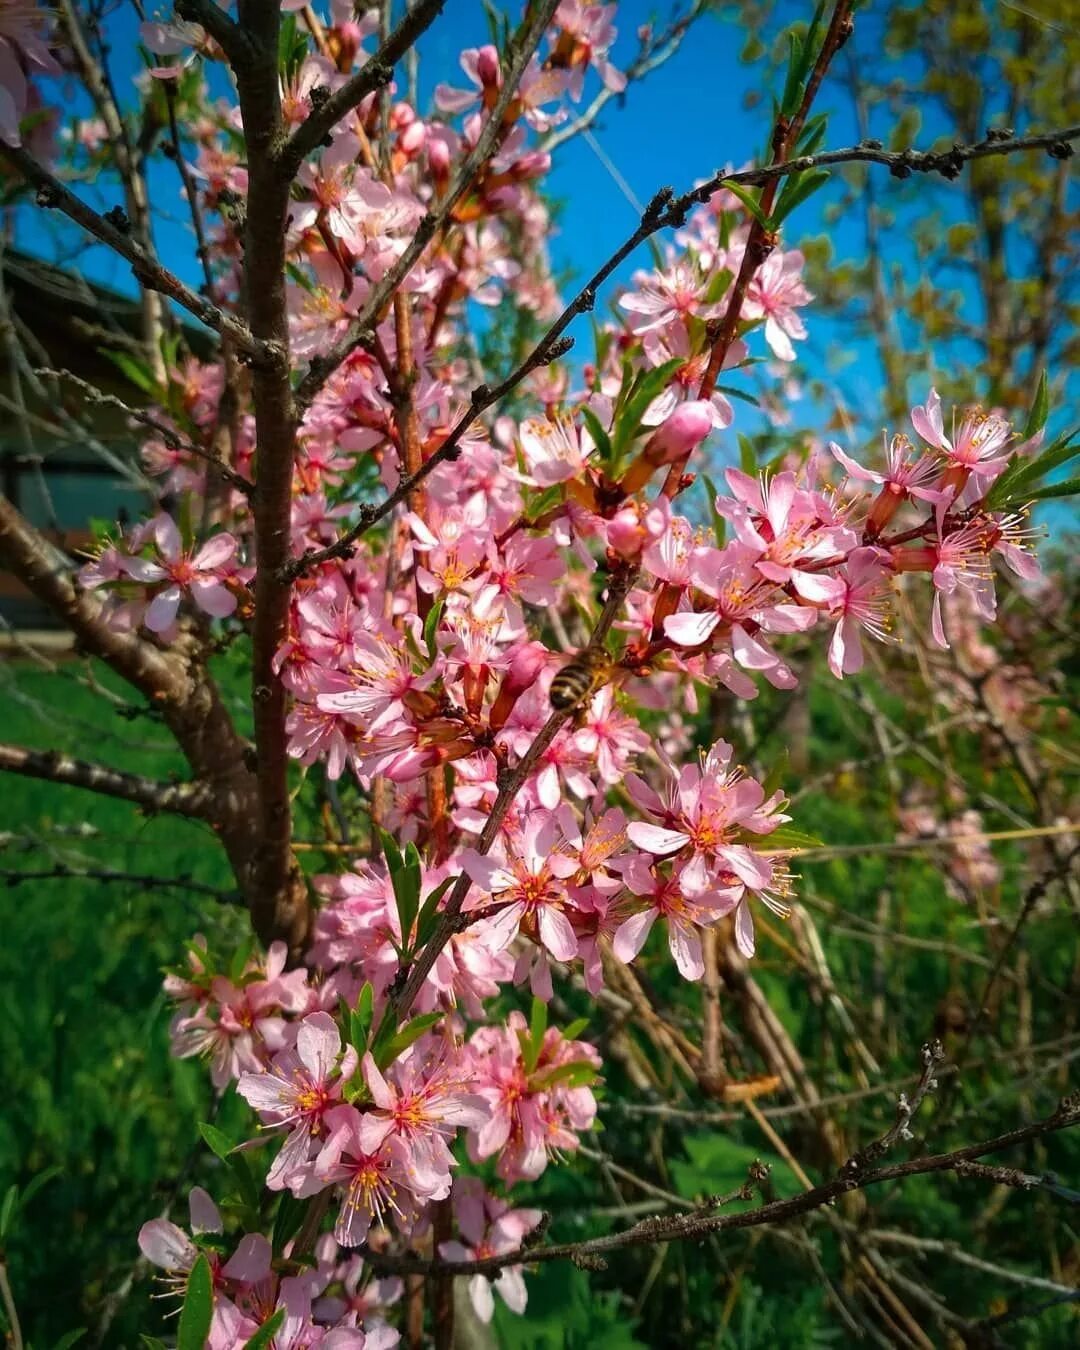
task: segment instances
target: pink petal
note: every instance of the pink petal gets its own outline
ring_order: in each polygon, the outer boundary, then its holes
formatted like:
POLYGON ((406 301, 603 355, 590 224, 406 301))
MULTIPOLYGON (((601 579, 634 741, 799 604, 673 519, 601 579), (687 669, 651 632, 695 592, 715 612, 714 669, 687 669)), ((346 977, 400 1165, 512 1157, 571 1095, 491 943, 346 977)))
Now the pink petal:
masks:
POLYGON ((631 963, 641 950, 657 917, 657 911, 651 908, 630 917, 621 924, 614 934, 612 945, 612 949, 616 957, 625 964, 631 963))
POLYGON ((677 851, 689 842, 689 836, 679 831, 672 830, 644 822, 633 822, 627 828, 627 836, 636 846, 656 855, 666 855, 677 851))

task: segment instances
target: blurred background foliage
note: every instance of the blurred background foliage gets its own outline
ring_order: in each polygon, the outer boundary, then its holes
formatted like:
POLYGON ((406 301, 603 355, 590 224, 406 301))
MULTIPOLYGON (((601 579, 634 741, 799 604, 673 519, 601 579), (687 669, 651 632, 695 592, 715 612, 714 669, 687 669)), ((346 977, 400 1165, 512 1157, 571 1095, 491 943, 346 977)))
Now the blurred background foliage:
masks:
MULTIPOLYGON (((1049 1111, 1078 1078, 1080 997, 1077 883, 1036 885, 1065 871, 1074 839, 1049 832, 1076 815, 1077 577, 1069 521, 1057 521, 1051 586, 1032 596, 1005 588, 1002 624, 974 664, 968 639, 952 655, 929 653, 919 636, 925 619, 903 598, 905 646, 876 650, 866 676, 837 685, 807 644, 794 697, 766 689, 754 704, 706 703, 686 728, 698 745, 725 733, 749 763, 771 768, 782 753, 797 824, 835 848, 803 859, 793 924, 762 923, 754 978, 799 1056, 792 1089, 761 1098, 756 1111, 704 1102, 651 1025, 572 987, 560 989, 552 1020, 586 1016, 607 1063, 599 1132, 578 1157, 547 1169, 528 1201, 551 1211, 555 1239, 609 1231, 645 1214, 737 1188, 754 1158, 768 1162, 776 1195, 802 1187, 791 1157, 813 1182, 892 1122, 897 1094, 917 1077, 920 1044, 937 1034, 963 1073, 945 1079, 916 1122, 918 1142, 933 1150, 992 1135, 1049 1111), (948 832, 1035 832, 963 851, 935 841, 948 832), (882 847, 924 831, 923 847, 882 847), (1017 941, 1007 937, 1034 894, 1017 941)), ((129 1347, 169 1324, 134 1242, 140 1223, 165 1211, 182 1223, 191 1184, 214 1188, 219 1166, 198 1139, 200 1119, 240 1132, 247 1115, 232 1093, 214 1104, 202 1066, 169 1058, 161 975, 199 930, 241 941, 245 919, 228 905, 229 873, 211 836, 190 821, 139 817, 124 803, 24 780, 6 782, 0 851, 0 1053, 6 1092, 0 1119, 0 1193, 46 1175, 3 1239, 25 1335, 40 1350, 85 1327, 84 1343, 129 1347), (107 883, 79 874, 106 870, 128 875, 107 883)), ((1027 1194, 955 1177, 922 1177, 784 1227, 620 1254, 604 1272, 549 1265, 530 1277, 526 1317, 497 1308, 493 1343, 525 1350, 647 1346, 796 1347, 950 1343, 1074 1347, 1080 1322, 1062 1294, 1080 1279, 1075 1192, 1080 1183, 1080 1141, 1073 1132, 1001 1159, 1060 1181, 1027 1194)), ((834 326, 833 371, 808 385, 838 429, 873 408, 899 425, 930 378, 949 401, 1026 408, 1039 367, 1049 369, 1060 431, 1077 354, 1076 184, 1068 163, 1033 155, 982 161, 955 187, 850 168, 831 189, 829 212, 863 220, 865 250, 858 259, 835 257, 828 232, 805 242, 819 313, 834 326)), ((1080 5, 926 2, 865 7, 834 98, 836 125, 893 145, 979 139, 991 124, 1023 130, 1078 121, 1080 5)), ((27 746, 80 752, 159 778, 183 772, 165 731, 106 671, 75 657, 52 669, 15 648, 0 670, 7 738, 27 746)), ((680 1041, 700 1038, 701 990, 679 980, 656 931, 637 968, 641 987, 680 1041)), ((790 3, 721 6, 747 37, 743 58, 769 70, 790 3)), ((736 1077, 767 1071, 755 1039, 735 1017, 725 1020, 725 1054, 736 1077)), ((529 321, 493 325, 490 345, 501 366, 530 342, 529 321)), ((808 438, 797 417, 755 440, 762 463, 808 438)), ((242 649, 223 655, 221 673, 242 718, 242 649)), ((307 839, 321 833, 322 811, 356 809, 346 786, 298 828, 307 839)), ((313 853, 313 871, 343 865, 313 853)))

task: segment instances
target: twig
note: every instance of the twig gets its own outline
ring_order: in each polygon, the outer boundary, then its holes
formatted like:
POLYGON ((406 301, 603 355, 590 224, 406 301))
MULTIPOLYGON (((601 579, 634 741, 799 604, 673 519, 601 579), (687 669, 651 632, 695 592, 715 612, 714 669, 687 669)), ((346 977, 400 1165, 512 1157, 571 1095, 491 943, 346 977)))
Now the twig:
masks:
POLYGON ((0 743, 0 770, 33 778, 86 789, 99 794, 130 801, 150 811, 179 814, 196 818, 207 818, 213 797, 204 784, 170 784, 73 758, 59 751, 36 751, 13 745, 0 743))
POLYGON ((426 1260, 408 1256, 392 1256, 363 1248, 363 1257, 378 1271, 388 1273, 443 1273, 459 1275, 494 1274, 506 1266, 568 1259, 595 1267, 607 1254, 634 1247, 680 1240, 697 1240, 719 1231, 754 1228, 782 1222, 823 1207, 852 1191, 912 1176, 956 1171, 957 1165, 1080 1124, 1080 1098, 1064 1100, 1055 1115, 991 1138, 942 1154, 925 1156, 853 1175, 841 1176, 792 1198, 774 1201, 741 1213, 669 1216, 646 1219, 628 1229, 595 1239, 536 1248, 523 1247, 508 1253, 475 1261, 426 1260))
POLYGON ((11 1350, 23 1350, 23 1343, 21 1329, 16 1306, 8 1277, 7 1262, 0 1257, 0 1294, 8 1321, 11 1341, 11 1350))
POLYGON ((28 870, 0 869, 0 882, 10 887, 29 882, 79 879, 111 884, 122 883, 138 885, 148 890, 163 888, 177 889, 211 897, 220 904, 243 905, 244 901, 239 892, 223 890, 184 876, 169 877, 156 875, 131 873, 107 868, 96 869, 71 866, 61 863, 52 868, 28 870))
POLYGON ((899 1141, 910 1141, 913 1137, 909 1127, 926 1096, 937 1087, 937 1073, 944 1060, 944 1050, 940 1042, 935 1040, 924 1044, 921 1051, 923 1067, 920 1079, 910 1098, 904 1092, 899 1095, 894 1123, 884 1134, 848 1159, 841 1169, 841 1175, 857 1175, 870 1163, 874 1162, 899 1141))
POLYGON ((0 155, 36 189, 38 205, 58 209, 130 263, 136 278, 143 287, 160 292, 175 301, 211 329, 230 338, 254 363, 279 365, 283 356, 280 348, 255 338, 246 325, 192 290, 145 249, 79 199, 23 148, 0 143, 0 155))
POLYGON ((206 463, 227 482, 245 495, 251 497, 256 486, 248 479, 234 470, 211 452, 179 434, 151 414, 127 404, 117 396, 106 392, 64 368, 37 367, 34 372, 38 376, 66 381, 78 388, 89 402, 101 406, 112 406, 123 412, 135 421, 153 431, 171 449, 191 454, 206 463))

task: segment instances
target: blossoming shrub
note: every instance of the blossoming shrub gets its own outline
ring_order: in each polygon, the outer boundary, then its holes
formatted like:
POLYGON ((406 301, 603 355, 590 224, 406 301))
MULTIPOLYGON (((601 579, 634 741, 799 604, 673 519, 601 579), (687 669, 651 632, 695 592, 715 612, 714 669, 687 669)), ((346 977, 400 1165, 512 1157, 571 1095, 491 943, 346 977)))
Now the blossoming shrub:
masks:
MULTIPOLYGON (((490 43, 461 53, 467 88, 439 85, 430 115, 395 90, 365 97, 296 173, 285 228, 288 344, 319 376, 298 408, 289 529, 291 591, 273 669, 289 700, 285 731, 298 794, 326 781, 362 838, 354 859, 310 881, 321 902, 303 950, 228 948, 214 933, 196 939, 168 977, 174 1054, 205 1057, 215 1090, 234 1090, 252 1108, 246 1140, 203 1129, 221 1163, 222 1195, 190 1191, 190 1224, 150 1218, 138 1238, 142 1254, 186 1292, 183 1316, 212 1345, 389 1346, 401 1279, 371 1279, 362 1257, 523 1258, 468 1280, 477 1318, 526 1307, 525 1262, 542 1221, 529 1185, 578 1151, 595 1122, 605 1064, 590 1028, 552 1015, 557 988, 578 982, 596 999, 660 928, 679 978, 702 980, 707 936, 755 957, 755 917, 789 915, 792 856, 815 839, 778 784, 742 765, 733 734, 696 747, 689 721, 718 689, 737 704, 799 685, 798 651, 817 641, 837 681, 860 673, 867 644, 894 641, 898 587, 915 582, 931 602, 931 637, 945 649, 960 599, 993 620, 998 562, 1026 582, 1039 575, 1022 506, 1072 451, 1066 439, 1043 450, 1044 388, 1020 432, 998 413, 943 410, 934 390, 874 458, 819 438, 808 455, 765 464, 731 454, 736 396, 755 361, 795 362, 813 298, 801 279, 803 256, 761 225, 759 203, 721 183, 692 210, 597 323, 594 358, 583 368, 544 362, 521 380, 522 415, 475 416, 474 338, 478 308, 512 300, 543 325, 561 310, 547 261, 544 136, 567 119, 594 75, 612 92, 625 82, 609 57, 615 7, 562 0, 498 123, 492 148, 394 298, 336 365, 320 368, 488 131, 514 52, 490 43), (406 485, 402 506, 337 544, 363 500, 406 485), (696 466, 720 463, 703 522, 688 503, 696 466)), ((251 500, 260 492, 259 440, 242 368, 173 355, 142 461, 160 487, 160 510, 107 542, 80 574, 83 589, 105 599, 115 632, 150 635, 156 645, 245 644, 259 589, 251 500)), ((198 24, 144 25, 152 78, 183 90, 184 126, 219 295, 240 301, 245 240, 238 216, 249 174, 236 109, 204 98, 196 63, 218 53, 198 24)), ((321 24, 287 21, 279 78, 284 131, 298 129, 371 57, 377 23, 335 3, 321 24)))

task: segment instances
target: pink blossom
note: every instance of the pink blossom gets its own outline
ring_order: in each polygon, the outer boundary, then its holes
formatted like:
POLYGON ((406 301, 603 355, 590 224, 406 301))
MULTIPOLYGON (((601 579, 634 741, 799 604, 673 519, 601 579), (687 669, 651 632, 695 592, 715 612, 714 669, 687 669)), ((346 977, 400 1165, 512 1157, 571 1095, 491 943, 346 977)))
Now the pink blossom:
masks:
POLYGON ((230 534, 223 532, 214 535, 193 554, 184 550, 179 530, 171 517, 160 513, 151 523, 150 535, 157 554, 158 561, 136 557, 124 559, 124 570, 135 580, 148 585, 167 584, 155 594, 147 609, 144 622, 151 631, 162 633, 172 628, 183 594, 188 593, 198 608, 212 617, 224 617, 235 612, 237 597, 223 584, 226 568, 237 550, 237 540, 230 534))
POLYGON ((765 339, 775 356, 782 361, 793 361, 796 354, 791 341, 806 339, 806 328, 795 309, 810 303, 813 297, 802 282, 801 273, 805 258, 799 250, 785 252, 774 251, 759 268, 750 282, 741 315, 749 321, 765 318, 765 339))

